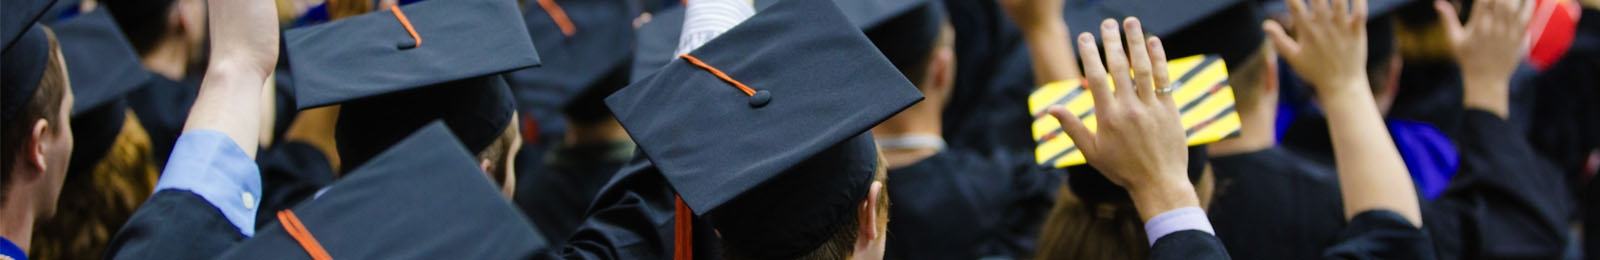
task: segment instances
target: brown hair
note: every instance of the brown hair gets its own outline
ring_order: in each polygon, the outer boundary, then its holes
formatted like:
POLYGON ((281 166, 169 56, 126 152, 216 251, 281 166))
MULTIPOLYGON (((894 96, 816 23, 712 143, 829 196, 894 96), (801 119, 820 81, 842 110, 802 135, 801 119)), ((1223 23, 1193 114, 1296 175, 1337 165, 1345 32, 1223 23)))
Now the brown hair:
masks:
MULTIPOLYGON (((1071 191, 1069 186, 1064 185, 1059 189, 1056 203, 1041 228, 1035 259, 1142 259, 1147 258, 1149 247, 1141 217, 1131 201, 1093 202, 1082 200, 1071 191)), ((1214 187, 1214 180, 1208 164, 1199 180, 1195 180, 1195 189, 1203 209, 1209 203, 1214 187)))
MULTIPOLYGON (((852 216, 832 227, 836 230, 829 239, 816 249, 796 259, 803 260, 825 260, 848 259, 854 252, 858 237, 859 216, 852 216)), ((880 235, 886 235, 890 201, 888 194, 889 190, 887 179, 887 162, 880 151, 878 155, 878 163, 873 181, 885 184, 876 198, 878 203, 876 210, 879 217, 880 235)), ((734 260, 755 258, 740 256, 730 250, 724 249, 723 254, 723 259, 734 260)))
MULTIPOLYGON (((95 164, 89 174, 67 175, 58 203, 59 210, 75 214, 58 214, 53 218, 41 221, 30 251, 37 259, 94 259, 102 256, 111 238, 151 194, 159 174, 151 152, 152 145, 146 130, 135 120, 125 120, 123 128, 113 143, 105 158, 95 164)), ((136 118, 131 112, 126 112, 128 118, 136 118)))
POLYGON ((0 169, 0 201, 3 201, 4 191, 8 190, 12 171, 17 160, 16 156, 23 152, 28 145, 34 145, 39 140, 31 140, 33 122, 42 119, 48 123, 47 132, 51 134, 67 134, 61 126, 63 122, 59 112, 64 102, 65 94, 68 90, 66 69, 56 36, 50 28, 40 26, 47 38, 49 51, 46 67, 37 88, 14 122, 6 122, 0 132, 0 144, 4 144, 0 151, 0 162, 4 162, 0 169))

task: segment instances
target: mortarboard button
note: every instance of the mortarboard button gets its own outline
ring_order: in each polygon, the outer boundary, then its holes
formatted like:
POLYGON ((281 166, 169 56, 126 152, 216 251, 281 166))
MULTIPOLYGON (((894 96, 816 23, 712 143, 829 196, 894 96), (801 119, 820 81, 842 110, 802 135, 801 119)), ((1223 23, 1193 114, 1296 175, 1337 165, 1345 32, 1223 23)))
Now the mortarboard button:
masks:
POLYGON ((751 107, 755 108, 759 108, 763 107, 768 104, 771 100, 771 95, 769 91, 764 90, 760 90, 755 92, 751 97, 749 102, 751 107))

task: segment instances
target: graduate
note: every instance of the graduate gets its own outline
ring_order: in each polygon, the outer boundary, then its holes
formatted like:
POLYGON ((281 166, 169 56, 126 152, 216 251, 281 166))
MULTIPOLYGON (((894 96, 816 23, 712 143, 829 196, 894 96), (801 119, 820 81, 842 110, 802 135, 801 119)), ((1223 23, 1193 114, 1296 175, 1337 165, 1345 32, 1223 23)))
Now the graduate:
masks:
POLYGON ((1427 204, 1424 213, 1429 231, 1434 239, 1441 258, 1555 258, 1564 255, 1569 228, 1567 222, 1572 210, 1566 177, 1557 166, 1536 154, 1522 131, 1511 124, 1511 76, 1526 54, 1526 28, 1533 11, 1532 2, 1511 0, 1507 1, 1477 1, 1470 16, 1462 22, 1454 6, 1442 1, 1434 3, 1456 62, 1462 71, 1463 111, 1451 136, 1460 151, 1461 167, 1441 196, 1427 204))
POLYGON ((476 160, 441 120, 423 126, 352 172, 330 186, 319 196, 273 214, 279 220, 259 231, 257 235, 230 248, 215 258, 222 259, 426 259, 449 258, 478 259, 525 259, 533 255, 543 244, 542 238, 501 194, 498 187, 483 176, 476 160), (440 196, 440 192, 448 192, 451 196, 440 196))
MULTIPOLYGON (((466 2, 424 2, 291 30, 285 33, 288 66, 294 75, 297 105, 303 109, 340 104, 334 134, 342 170, 332 173, 341 178, 423 124, 443 119, 470 150, 479 156, 481 169, 509 199, 515 182, 513 158, 521 141, 512 120, 515 116, 514 103, 501 73, 537 65, 538 58, 517 13, 497 12, 471 16, 453 16, 459 14, 514 7, 515 3, 508 0, 477 0, 466 2), (377 30, 373 27, 394 25, 401 16, 417 20, 410 29, 377 30), (411 30, 435 32, 432 37, 410 34, 411 30), (404 48, 397 48, 391 39, 403 42, 404 48), (457 27, 472 27, 476 30, 453 30, 457 27), (409 66, 381 66, 377 64, 405 64, 409 66), (471 66, 441 66, 454 63, 471 66)), ((271 190, 275 192, 264 208, 270 212, 289 207, 319 192, 328 177, 319 170, 312 174, 292 172, 292 167, 271 190)))
MULTIPOLYGON (((583 224, 562 249, 551 251, 569 258, 604 259, 720 258, 725 259, 805 259, 881 258, 889 215, 885 171, 868 129, 921 99, 921 95, 829 1, 779 1, 717 36, 714 29, 686 26, 685 32, 714 31, 702 38, 704 45, 689 52, 644 79, 611 95, 606 102, 638 146, 641 154, 600 191, 583 224), (660 220, 658 212, 675 212, 660 220), (654 229, 664 223, 672 230, 654 229), (710 244, 713 251, 700 250, 710 244)), ((694 18, 693 4, 687 17, 694 18)))
POLYGON ((243 1, 215 1, 205 5, 210 17, 211 57, 199 95, 185 125, 186 129, 179 139, 150 199, 144 202, 113 239, 107 249, 106 258, 121 259, 186 259, 214 257, 236 242, 255 234, 255 213, 261 193, 260 177, 253 158, 257 149, 243 149, 256 147, 260 139, 260 117, 262 88, 274 66, 279 52, 277 28, 273 18, 276 10, 271 2, 243 1))
POLYGON ((99 2, 115 19, 121 30, 140 57, 140 62, 147 70, 155 75, 127 97, 128 106, 133 109, 140 123, 149 133, 158 165, 165 165, 169 160, 175 142, 184 127, 187 116, 197 97, 202 70, 207 62, 207 14, 202 0, 158 0, 152 1, 108 0, 99 2))
POLYGON ((536 129, 522 129, 524 133, 537 132, 536 136, 554 137, 550 141, 525 139, 526 143, 519 154, 515 202, 553 243, 563 242, 584 219, 584 213, 599 190, 635 154, 635 146, 604 102, 605 97, 626 85, 633 56, 634 19, 639 13, 637 4, 626 0, 552 1, 547 4, 529 5, 523 16, 541 56, 542 67, 520 70, 506 74, 521 114, 533 119, 536 129), (536 146, 551 146, 547 152, 529 152, 536 146))
MULTIPOLYGON (((1192 157, 1204 154, 1185 150, 1184 132, 1166 73, 1150 73, 1167 71, 1167 54, 1160 39, 1153 36, 1146 38, 1143 27, 1137 18, 1129 17, 1119 25, 1113 19, 1105 19, 1099 26, 1105 49, 1105 63, 1101 62, 1100 49, 1089 32, 1077 36, 1078 51, 1083 65, 1085 85, 1096 102, 1097 132, 1091 132, 1074 113, 1058 105, 1047 108, 1048 113, 1060 122, 1065 133, 1073 140, 1096 173, 1086 172, 1069 173, 1068 192, 1064 192, 1041 233, 1039 259, 1106 258, 1195 259, 1227 259, 1228 255, 1205 216, 1193 179, 1203 170, 1192 157), (1133 210, 1116 210, 1073 208, 1077 196, 1088 201, 1122 201, 1132 206, 1133 210), (1145 225, 1142 230, 1115 223, 1095 222, 1130 213, 1145 225), (1084 216, 1081 212, 1117 214, 1111 217, 1084 216), (1122 28, 1126 28, 1129 44, 1124 48, 1122 28), (1107 227, 1125 232, 1120 234, 1102 232, 1107 227), (1117 91, 1110 90, 1113 82, 1117 84, 1117 91), (1145 233, 1141 237, 1128 231, 1145 233), (1131 242, 1117 238, 1145 241, 1131 242)), ((1045 56, 1035 62, 1053 72, 1044 75, 1071 75, 1070 71, 1062 70, 1069 61, 1060 56, 1045 56)))
POLYGON ((116 232, 154 188, 158 169, 152 155, 149 136, 129 110, 124 98, 152 76, 139 62, 139 58, 107 11, 101 8, 54 22, 53 27, 61 46, 63 57, 72 65, 68 68, 75 100, 71 117, 75 144, 65 183, 60 193, 58 211, 75 213, 59 215, 42 223, 33 246, 32 256, 44 259, 80 259, 101 257, 110 236, 116 232))
POLYGON ((3 166, 0 170, 0 220, 0 258, 27 259, 37 223, 50 219, 57 214, 57 201, 68 171, 70 157, 74 149, 74 138, 69 116, 73 110, 75 98, 71 87, 67 62, 63 56, 59 39, 51 29, 36 22, 55 1, 15 1, 7 3, 0 19, 0 73, 7 76, 0 78, 0 96, 4 97, 0 114, 5 123, 0 135, 3 140, 3 166))

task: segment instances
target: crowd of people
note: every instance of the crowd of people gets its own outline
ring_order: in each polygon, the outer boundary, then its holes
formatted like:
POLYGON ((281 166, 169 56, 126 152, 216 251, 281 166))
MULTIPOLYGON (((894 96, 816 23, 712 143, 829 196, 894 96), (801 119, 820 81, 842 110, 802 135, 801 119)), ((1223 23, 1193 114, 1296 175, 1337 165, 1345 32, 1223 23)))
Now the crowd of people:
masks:
POLYGON ((0 130, 0 259, 1232 259, 1600 259, 1600 95, 1600 0, 234 0, 6 0, 0 5, 4 126, 0 130))

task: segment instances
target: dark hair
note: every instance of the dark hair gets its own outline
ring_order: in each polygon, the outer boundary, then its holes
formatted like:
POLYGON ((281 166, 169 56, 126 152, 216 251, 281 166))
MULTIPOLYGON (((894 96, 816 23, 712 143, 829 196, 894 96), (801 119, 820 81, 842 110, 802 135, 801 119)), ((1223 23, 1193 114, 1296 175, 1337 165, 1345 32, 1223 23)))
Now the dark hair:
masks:
POLYGON ((0 142, 4 147, 0 152, 3 157, 0 173, 0 201, 3 201, 4 193, 9 187, 12 170, 16 162, 16 156, 22 152, 27 145, 32 145, 38 140, 30 140, 34 121, 44 119, 48 124, 47 132, 58 134, 66 134, 61 126, 63 118, 60 118, 59 112, 63 104, 67 88, 66 69, 61 58, 59 44, 55 35, 48 27, 40 27, 44 32, 48 41, 49 51, 47 64, 38 86, 17 118, 15 122, 7 122, 0 131, 0 142))
POLYGON ((110 12, 126 37, 134 48, 142 55, 153 49, 159 40, 166 36, 168 19, 176 0, 106 0, 98 2, 110 12))
MULTIPOLYGON (((858 239, 857 227, 859 223, 859 216, 852 213, 850 217, 826 227, 832 232, 828 239, 817 248, 797 258, 801 260, 825 260, 848 259, 854 252, 854 247, 858 239)), ((890 206, 889 191, 887 177, 887 162, 879 153, 879 160, 874 177, 874 181, 885 184, 875 199, 878 203, 876 209, 880 222, 887 220, 890 206)), ((759 249, 742 249, 734 247, 722 240, 722 258, 728 260, 759 259, 739 252, 746 250, 761 250, 759 249)), ((884 225, 880 235, 886 235, 888 225, 884 225)))
POLYGON ((1392 62, 1392 58, 1396 51, 1395 20, 1393 16, 1375 18, 1367 23, 1368 34, 1367 43, 1368 49, 1366 65, 1370 85, 1375 95, 1383 89, 1391 86, 1382 86, 1383 81, 1390 76, 1388 69, 1392 62))
POLYGON ((592 85, 587 87, 567 105, 562 109, 565 115, 573 124, 582 125, 596 124, 614 118, 612 111, 605 105, 605 98, 628 84, 631 67, 627 66, 617 66, 592 85))

